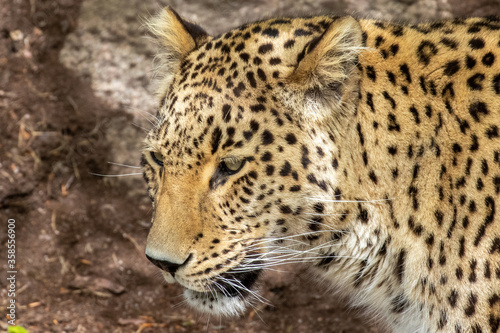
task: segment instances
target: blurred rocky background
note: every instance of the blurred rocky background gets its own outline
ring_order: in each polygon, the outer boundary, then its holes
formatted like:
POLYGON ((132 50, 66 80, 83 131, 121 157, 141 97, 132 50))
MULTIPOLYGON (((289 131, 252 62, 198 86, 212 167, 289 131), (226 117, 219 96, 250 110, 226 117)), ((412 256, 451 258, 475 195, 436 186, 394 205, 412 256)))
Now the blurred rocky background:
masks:
MULTIPOLYGON (((267 274, 262 284, 262 292, 271 305, 259 305, 240 320, 197 315, 182 304, 181 287, 165 284, 156 269, 145 260, 143 251, 151 214, 150 204, 138 167, 142 141, 156 107, 150 83, 155 48, 145 36, 144 20, 168 4, 189 20, 199 23, 210 33, 217 34, 246 22, 275 15, 309 15, 325 13, 346 13, 361 17, 412 22, 460 16, 500 15, 500 0, 298 0, 216 1, 175 0, 169 1, 134 0, 0 0, 0 221, 0 227, 7 231, 7 219, 16 219, 17 264, 18 274, 16 299, 18 323, 34 332, 384 332, 356 310, 347 310, 346 300, 339 299, 323 285, 304 272, 303 267, 289 267, 286 272, 267 274), (94 174, 131 175, 119 177, 102 177, 94 174)), ((0 307, 5 310, 8 300, 5 279, 0 279, 0 307)), ((0 229, 0 252, 6 254, 7 233, 0 229)), ((6 329, 5 314, 1 312, 0 331, 6 329)), ((7 272, 6 260, 0 259, 1 270, 7 272)))

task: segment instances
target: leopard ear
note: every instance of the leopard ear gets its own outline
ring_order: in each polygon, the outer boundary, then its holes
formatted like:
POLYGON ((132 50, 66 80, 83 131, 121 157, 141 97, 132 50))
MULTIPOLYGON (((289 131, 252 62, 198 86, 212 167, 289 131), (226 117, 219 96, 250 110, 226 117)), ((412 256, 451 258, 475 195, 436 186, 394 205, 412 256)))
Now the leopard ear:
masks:
POLYGON ((362 30, 359 22, 352 17, 347 16, 339 18, 332 22, 323 35, 312 41, 308 44, 299 56, 299 61, 293 73, 287 78, 288 84, 294 91, 300 91, 303 98, 308 107, 294 105, 310 113, 314 117, 322 116, 318 112, 318 108, 331 113, 332 108, 345 111, 348 103, 353 104, 353 99, 357 98, 357 89, 359 77, 359 71, 357 67, 359 53, 364 49, 363 44, 362 30))
POLYGON ((159 53, 156 58, 157 61, 155 71, 161 78, 161 88, 169 85, 171 78, 184 58, 195 49, 212 38, 199 26, 183 19, 170 7, 165 7, 162 11, 146 23, 149 30, 159 47, 159 53))

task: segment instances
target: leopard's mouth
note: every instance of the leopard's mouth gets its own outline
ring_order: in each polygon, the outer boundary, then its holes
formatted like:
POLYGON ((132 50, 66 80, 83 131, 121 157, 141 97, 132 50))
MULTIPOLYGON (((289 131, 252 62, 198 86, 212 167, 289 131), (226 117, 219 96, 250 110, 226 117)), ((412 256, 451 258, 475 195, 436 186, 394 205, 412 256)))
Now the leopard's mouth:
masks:
POLYGON ((217 291, 229 297, 235 297, 240 296, 245 297, 245 295, 251 292, 252 288, 259 277, 262 270, 257 270, 247 271, 242 273, 228 272, 224 273, 216 278, 216 282, 215 287, 217 291))
POLYGON ((190 305, 199 311, 214 314, 232 316, 239 315, 243 313, 248 305, 256 298, 254 288, 257 281, 260 275, 261 269, 238 273, 240 272, 226 272, 215 278, 212 281, 208 286, 209 290, 202 292, 185 288, 184 296, 190 305))

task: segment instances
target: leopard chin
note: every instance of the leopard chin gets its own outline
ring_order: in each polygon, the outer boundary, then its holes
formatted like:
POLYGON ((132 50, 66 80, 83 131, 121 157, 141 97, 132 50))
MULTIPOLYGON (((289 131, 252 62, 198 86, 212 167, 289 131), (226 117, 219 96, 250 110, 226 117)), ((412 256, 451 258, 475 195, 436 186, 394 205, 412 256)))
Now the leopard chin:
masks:
POLYGON ((227 272, 213 279, 209 291, 198 291, 186 288, 184 292, 184 296, 188 304, 195 309, 201 312, 213 315, 232 316, 238 316, 244 313, 247 307, 251 306, 254 301, 263 302, 262 298, 255 289, 256 282, 261 273, 261 270, 255 270, 242 273, 227 272))
POLYGON ((250 304, 249 294, 244 294, 236 296, 227 296, 219 292, 200 292, 189 289, 184 290, 184 296, 188 304, 193 308, 200 312, 212 315, 233 316, 238 316, 244 313, 247 308, 250 304))

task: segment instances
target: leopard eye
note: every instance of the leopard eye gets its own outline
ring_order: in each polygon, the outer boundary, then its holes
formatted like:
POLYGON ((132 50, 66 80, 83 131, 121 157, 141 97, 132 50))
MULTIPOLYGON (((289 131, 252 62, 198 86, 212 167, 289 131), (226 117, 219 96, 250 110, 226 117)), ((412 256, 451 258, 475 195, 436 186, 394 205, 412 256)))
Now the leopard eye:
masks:
POLYGON ((155 163, 159 165, 159 166, 163 166, 163 158, 162 154, 158 152, 153 152, 152 150, 151 155, 151 156, 155 163))
POLYGON ((231 175, 235 174, 241 170, 245 163, 245 160, 235 159, 228 159, 223 161, 222 161, 220 166, 221 166, 222 171, 226 172, 227 174, 231 175))

